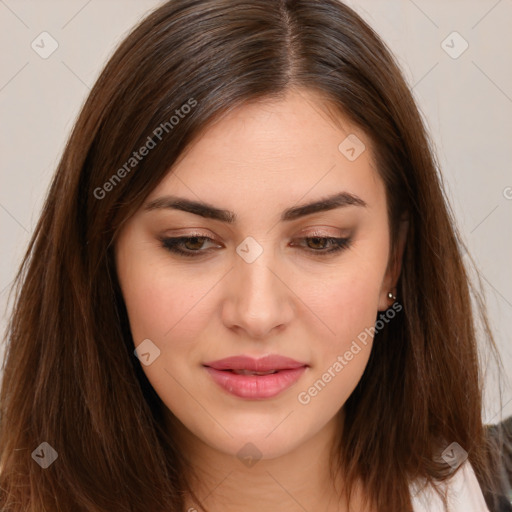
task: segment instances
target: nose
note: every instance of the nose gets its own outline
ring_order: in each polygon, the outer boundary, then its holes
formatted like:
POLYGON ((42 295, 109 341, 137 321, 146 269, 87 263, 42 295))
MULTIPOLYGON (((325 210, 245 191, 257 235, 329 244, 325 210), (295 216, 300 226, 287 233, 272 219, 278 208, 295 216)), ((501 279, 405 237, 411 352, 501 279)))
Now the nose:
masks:
POLYGON ((226 295, 223 305, 222 314, 223 323, 230 329, 238 331, 246 337, 257 339, 263 339, 276 332, 283 329, 290 323, 294 313, 294 294, 290 287, 288 274, 272 255, 270 250, 265 250, 256 260, 249 263, 239 256, 235 258, 234 267, 227 277, 228 281, 225 291, 226 295))

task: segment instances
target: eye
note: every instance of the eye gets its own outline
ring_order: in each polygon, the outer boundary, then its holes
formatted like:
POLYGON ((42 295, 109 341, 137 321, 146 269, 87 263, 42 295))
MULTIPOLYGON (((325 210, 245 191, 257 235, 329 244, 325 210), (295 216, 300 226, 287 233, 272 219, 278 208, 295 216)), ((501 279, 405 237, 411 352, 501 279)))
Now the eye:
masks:
MULTIPOLYGON (((204 243, 214 243, 217 247, 221 247, 211 238, 206 236, 196 235, 187 236, 162 238, 160 240, 163 248, 174 254, 187 257, 198 257, 212 252, 213 248, 205 249, 204 243)), ((351 246, 351 238, 343 238, 329 237, 313 236, 296 239, 297 240, 306 242, 305 251, 319 256, 333 254, 351 246)), ((303 245, 293 243, 292 246, 304 247, 303 245)))
POLYGON ((309 252, 316 253, 319 255, 326 255, 335 253, 340 251, 349 247, 351 243, 351 239, 349 238, 323 237, 319 236, 315 236, 311 237, 305 237, 298 240, 306 241, 307 251, 309 252), (326 251, 326 247, 331 247, 329 248, 326 251), (313 248, 310 248, 312 244, 313 248))
POLYGON ((161 241, 163 247, 169 251, 176 254, 191 257, 195 257, 210 251, 202 250, 203 245, 205 242, 215 242, 211 237, 197 235, 197 236, 191 235, 193 236, 188 236, 169 238, 162 238, 161 241))

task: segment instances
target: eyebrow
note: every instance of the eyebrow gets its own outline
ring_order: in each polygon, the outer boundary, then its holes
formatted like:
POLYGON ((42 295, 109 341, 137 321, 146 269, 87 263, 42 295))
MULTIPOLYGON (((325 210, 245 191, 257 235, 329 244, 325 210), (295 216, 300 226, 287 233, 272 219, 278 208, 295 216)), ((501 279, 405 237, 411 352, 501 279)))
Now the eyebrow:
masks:
MULTIPOLYGON (((167 195, 153 200, 145 204, 144 211, 150 211, 162 209, 174 209, 194 214, 206 218, 217 220, 223 222, 232 224, 237 221, 237 215, 231 211, 215 207, 208 203, 191 200, 174 196, 167 195)), ((282 212, 280 221, 291 221, 310 214, 326 211, 342 207, 353 206, 366 207, 367 203, 357 196, 347 192, 341 192, 333 195, 321 198, 314 202, 289 208, 282 212)))

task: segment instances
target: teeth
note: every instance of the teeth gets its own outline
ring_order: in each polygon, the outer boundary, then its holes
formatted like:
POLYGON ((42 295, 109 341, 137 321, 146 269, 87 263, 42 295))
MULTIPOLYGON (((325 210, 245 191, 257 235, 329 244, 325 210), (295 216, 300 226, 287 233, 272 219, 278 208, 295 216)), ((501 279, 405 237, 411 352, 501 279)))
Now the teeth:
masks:
POLYGON ((234 374, 235 373, 241 375, 260 375, 258 376, 273 374, 278 372, 278 370, 272 370, 264 372, 259 372, 247 370, 241 369, 243 370, 232 370, 234 374))

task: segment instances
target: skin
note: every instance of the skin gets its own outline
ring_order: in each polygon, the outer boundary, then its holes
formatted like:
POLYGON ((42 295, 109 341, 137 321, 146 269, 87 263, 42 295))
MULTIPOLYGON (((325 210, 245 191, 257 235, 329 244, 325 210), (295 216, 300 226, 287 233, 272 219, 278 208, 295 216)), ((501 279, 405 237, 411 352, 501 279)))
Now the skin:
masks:
MULTIPOLYGON (((148 197, 146 202, 170 194, 204 202, 236 213, 238 220, 232 225, 173 209, 139 210, 124 226, 115 245, 117 271, 128 313, 135 346, 150 338, 161 354, 143 370, 168 410, 166 423, 197 473, 192 487, 212 512, 278 510, 283 511, 343 511, 345 505, 336 503, 335 487, 341 488, 342 482, 332 482, 328 475, 328 461, 343 406, 363 374, 371 351, 372 338, 330 382, 306 404, 298 402, 298 393, 308 390, 349 347, 361 332, 374 325, 378 314, 392 305, 387 295, 397 282, 406 231, 401 230, 398 264, 391 268, 388 263, 390 245, 385 188, 374 166, 369 138, 343 116, 335 125, 322 107, 321 98, 305 90, 290 91, 284 100, 244 105, 209 127, 148 197), (297 383, 277 396, 266 400, 249 400, 232 396, 216 385, 201 364, 205 362, 242 354, 258 357, 272 353, 290 357, 310 365, 297 383), (344 190, 363 199, 367 206, 346 206, 284 222, 278 220, 282 211, 344 190), (196 258, 175 255, 162 246, 159 236, 190 236, 198 231, 215 242, 189 242, 185 248, 207 251, 196 258), (353 238, 349 248, 323 256, 312 252, 330 246, 302 238, 316 236, 353 238), (367 148, 352 162, 337 147, 350 134, 356 134, 367 148), (247 263, 235 250, 250 235, 264 250, 253 263, 247 263), (257 447, 262 457, 252 468, 244 465, 236 454, 248 441, 257 447)), ((362 510, 360 491, 356 489, 355 510, 362 510)), ((190 500, 190 512, 201 509, 190 500)))

